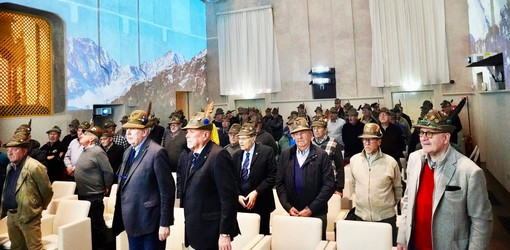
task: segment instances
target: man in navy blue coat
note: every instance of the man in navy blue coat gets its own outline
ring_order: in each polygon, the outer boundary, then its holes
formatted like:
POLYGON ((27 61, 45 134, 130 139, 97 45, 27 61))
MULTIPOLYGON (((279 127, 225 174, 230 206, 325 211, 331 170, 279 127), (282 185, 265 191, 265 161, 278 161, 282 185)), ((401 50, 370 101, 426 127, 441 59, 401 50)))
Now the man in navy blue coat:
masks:
POLYGON ((175 184, 171 172, 170 164, 167 152, 163 147, 148 138, 149 134, 149 116, 144 110, 136 110, 131 113, 127 123, 122 126, 126 129, 126 137, 131 146, 125 151, 122 164, 118 172, 119 178, 119 184, 112 231, 116 236, 125 229, 128 236, 130 249, 165 249, 166 239, 170 234, 170 228, 174 220, 175 184))
POLYGON ((328 202, 335 190, 335 181, 330 159, 326 151, 317 146, 311 144, 312 134, 305 117, 299 117, 295 119, 291 129, 291 134, 297 145, 288 148, 283 151, 280 158, 280 163, 277 172, 277 178, 276 187, 279 199, 283 207, 291 216, 314 217, 321 219, 323 223, 323 227, 322 238, 325 239, 325 231, 327 223, 328 202))
POLYGON ((197 112, 190 120, 187 126, 182 129, 187 130, 186 138, 188 147, 191 151, 187 157, 187 163, 183 171, 183 187, 181 201, 184 208, 185 222, 185 245, 198 249, 231 249, 231 242, 235 236, 239 234, 237 222, 237 190, 232 159, 227 150, 211 141, 213 122, 201 112, 197 112))

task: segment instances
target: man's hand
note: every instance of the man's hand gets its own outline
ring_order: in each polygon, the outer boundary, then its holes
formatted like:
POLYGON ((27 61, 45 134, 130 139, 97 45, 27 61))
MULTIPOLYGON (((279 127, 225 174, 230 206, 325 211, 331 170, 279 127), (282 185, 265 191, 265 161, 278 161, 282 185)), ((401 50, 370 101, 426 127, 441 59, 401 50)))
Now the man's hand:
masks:
POLYGON ((245 204, 246 197, 245 197, 241 195, 239 195, 238 197, 238 201, 245 209, 246 207, 246 202, 245 204))
POLYGON ((398 243, 397 244, 397 250, 407 250, 407 247, 405 245, 398 243))
POLYGON ((66 169, 66 170, 69 176, 70 175, 74 172, 74 170, 72 166, 68 166, 66 169))
POLYGON ((166 239, 170 234, 170 227, 161 227, 160 225, 159 230, 159 240, 162 241, 166 239))
POLYGON ((312 214, 311 210, 307 207, 306 206, 303 210, 299 211, 299 212, 298 216, 303 217, 310 217, 312 214))
POLYGON ((47 160, 51 160, 56 157, 53 155, 49 155, 48 157, 47 155, 47 160))
POLYGON ((249 210, 253 209, 254 205, 255 205, 256 199, 258 195, 258 193, 255 189, 254 191, 250 192, 246 198, 246 203, 247 201, 246 208, 249 210))
POLYGON ((336 190, 334 194, 340 195, 341 199, 343 196, 343 192, 337 191, 336 190))
POLYGON ((290 216, 297 216, 299 215, 299 211, 294 207, 292 207, 289 211, 290 216))
POLYGON ((231 240, 230 235, 225 236, 220 234, 218 242, 219 250, 231 250, 231 240))

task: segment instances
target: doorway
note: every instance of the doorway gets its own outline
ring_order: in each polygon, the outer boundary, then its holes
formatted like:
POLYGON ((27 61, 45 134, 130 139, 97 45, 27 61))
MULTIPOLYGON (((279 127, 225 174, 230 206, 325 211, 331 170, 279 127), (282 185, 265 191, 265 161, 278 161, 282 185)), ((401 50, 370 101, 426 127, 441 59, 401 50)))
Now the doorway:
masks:
POLYGON ((416 91, 412 92, 392 92, 392 100, 393 104, 392 107, 393 107, 400 102, 403 108, 403 112, 410 116, 413 124, 415 124, 417 119, 420 115, 421 111, 420 108, 422 105, 424 100, 428 100, 432 101, 434 93, 433 91, 416 91))
POLYGON ((190 117, 189 110, 189 92, 179 91, 177 91, 175 92, 176 96, 176 100, 175 104, 176 106, 176 110, 182 110, 184 115, 187 117, 190 117))

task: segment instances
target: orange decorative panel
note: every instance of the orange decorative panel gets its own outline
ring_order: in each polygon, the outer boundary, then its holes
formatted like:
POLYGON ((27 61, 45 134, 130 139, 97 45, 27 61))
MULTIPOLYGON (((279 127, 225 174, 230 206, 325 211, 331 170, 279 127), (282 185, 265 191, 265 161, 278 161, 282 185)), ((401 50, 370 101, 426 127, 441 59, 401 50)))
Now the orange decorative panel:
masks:
POLYGON ((0 11, 0 117, 28 116, 41 115, 52 115, 52 60, 51 25, 47 20, 34 16, 4 11, 0 11))

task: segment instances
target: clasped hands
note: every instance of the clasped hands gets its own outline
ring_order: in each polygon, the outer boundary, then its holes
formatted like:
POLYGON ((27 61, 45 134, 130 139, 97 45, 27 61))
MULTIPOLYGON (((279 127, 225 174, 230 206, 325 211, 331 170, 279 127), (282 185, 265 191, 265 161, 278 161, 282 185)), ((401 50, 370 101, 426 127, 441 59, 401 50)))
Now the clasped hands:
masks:
POLYGON ((312 216, 312 211, 307 207, 306 206, 303 210, 299 211, 294 207, 292 207, 289 211, 290 216, 308 217, 312 216))
POLYGON ((245 208, 249 210, 253 209, 254 206, 258 195, 258 192, 255 190, 251 192, 246 196, 239 195, 238 200, 239 203, 245 208))

